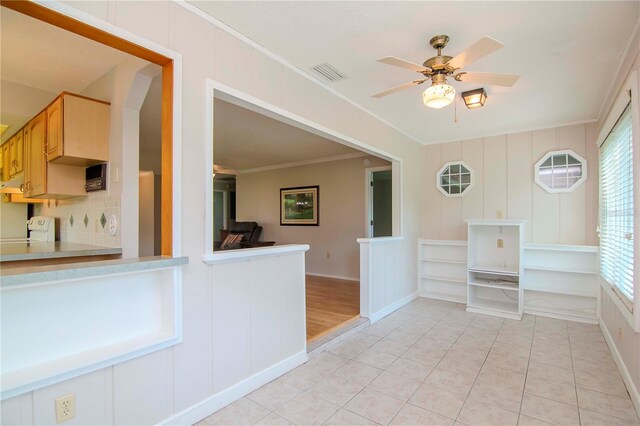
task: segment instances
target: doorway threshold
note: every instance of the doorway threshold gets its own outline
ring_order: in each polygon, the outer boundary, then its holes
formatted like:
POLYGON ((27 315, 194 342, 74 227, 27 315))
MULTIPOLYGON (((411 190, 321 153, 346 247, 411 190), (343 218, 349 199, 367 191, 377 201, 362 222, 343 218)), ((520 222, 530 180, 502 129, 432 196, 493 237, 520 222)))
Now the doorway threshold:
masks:
POLYGON ((334 346, 353 334, 368 326, 369 324, 369 319, 357 315, 351 318, 319 335, 315 336, 307 341, 307 353, 309 358, 312 358, 334 346))

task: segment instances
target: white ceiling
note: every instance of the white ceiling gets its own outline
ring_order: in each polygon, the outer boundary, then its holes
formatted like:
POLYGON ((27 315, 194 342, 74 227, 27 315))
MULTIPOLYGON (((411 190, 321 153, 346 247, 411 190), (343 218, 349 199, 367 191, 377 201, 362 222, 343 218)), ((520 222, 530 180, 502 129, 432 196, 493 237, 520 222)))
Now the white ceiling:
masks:
POLYGON ((315 160, 330 157, 358 153, 359 151, 266 116, 219 99, 215 99, 214 108, 214 164, 238 171, 303 161, 315 160))
MULTIPOLYGON (((610 1, 590 2, 333 2, 308 1, 292 2, 220 1, 212 2, 190 1, 195 5, 305 71, 327 61, 349 78, 329 85, 422 143, 432 143, 514 132, 594 120, 599 113, 640 13, 639 2, 610 1), (452 38, 443 53, 453 56, 485 35, 503 42, 506 47, 467 67, 466 71, 492 72, 520 74, 521 78, 513 88, 486 86, 488 102, 483 109, 467 110, 460 100, 457 108, 458 122, 454 122, 454 105, 437 110, 424 107, 421 100, 422 85, 381 99, 370 98, 372 94, 415 79, 416 73, 374 62, 379 57, 396 56, 419 64, 436 53, 427 43, 435 34, 447 34, 452 38)), ((477 84, 452 82, 458 92, 478 88, 477 84)))

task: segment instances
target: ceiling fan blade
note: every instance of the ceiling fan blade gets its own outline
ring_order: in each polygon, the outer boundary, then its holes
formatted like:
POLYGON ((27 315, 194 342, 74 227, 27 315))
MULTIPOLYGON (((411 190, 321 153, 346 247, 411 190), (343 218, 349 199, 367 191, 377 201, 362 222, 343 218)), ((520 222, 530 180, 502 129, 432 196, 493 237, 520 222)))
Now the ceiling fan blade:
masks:
POLYGON ((417 64, 398 58, 389 56, 391 57, 386 57, 378 59, 377 62, 383 63, 407 69, 418 72, 423 72, 429 70, 429 69, 421 65, 417 64))
POLYGON ((456 80, 464 82, 484 84, 510 87, 514 85, 520 77, 519 75, 507 74, 484 73, 478 72, 465 72, 456 77, 456 80))
POLYGON ((406 89, 410 87, 416 86, 423 83, 423 82, 427 80, 428 79, 424 79, 420 80, 417 80, 410 82, 397 86, 394 87, 382 92, 372 95, 372 97, 376 98, 380 98, 399 91, 406 89))
POLYGON ((490 54, 504 46, 501 42, 485 36, 462 52, 457 55, 448 62, 448 65, 454 68, 462 68, 490 54))

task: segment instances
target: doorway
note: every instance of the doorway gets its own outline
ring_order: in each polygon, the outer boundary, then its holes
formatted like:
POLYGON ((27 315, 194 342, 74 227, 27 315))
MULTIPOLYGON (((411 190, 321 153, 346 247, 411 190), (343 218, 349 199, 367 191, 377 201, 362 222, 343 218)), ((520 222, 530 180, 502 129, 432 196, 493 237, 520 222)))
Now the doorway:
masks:
POLYGON ((392 207, 392 168, 386 166, 366 169, 367 193, 367 217, 366 221, 367 227, 367 237, 372 238, 393 236, 392 207))

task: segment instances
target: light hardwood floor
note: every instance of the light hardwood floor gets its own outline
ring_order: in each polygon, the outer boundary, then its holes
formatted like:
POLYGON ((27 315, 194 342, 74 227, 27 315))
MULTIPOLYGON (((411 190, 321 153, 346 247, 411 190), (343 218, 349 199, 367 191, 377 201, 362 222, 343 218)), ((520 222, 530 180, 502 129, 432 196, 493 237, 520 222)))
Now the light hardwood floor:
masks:
POLYGON ((306 275, 306 313, 307 341, 311 341, 328 333, 345 322, 359 317, 359 282, 312 276, 306 275))

